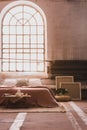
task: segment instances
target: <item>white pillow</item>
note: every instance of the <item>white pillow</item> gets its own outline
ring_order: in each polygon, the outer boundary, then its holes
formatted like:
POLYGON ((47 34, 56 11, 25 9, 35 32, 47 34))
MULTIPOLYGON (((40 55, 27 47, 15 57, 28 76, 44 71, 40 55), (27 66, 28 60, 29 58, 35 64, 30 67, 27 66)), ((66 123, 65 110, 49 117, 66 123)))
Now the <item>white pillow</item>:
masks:
POLYGON ((42 86, 41 80, 36 78, 31 78, 33 79, 29 79, 29 86, 31 87, 42 86))
POLYGON ((16 79, 5 79, 3 83, 3 86, 11 87, 15 86, 16 82, 16 79))

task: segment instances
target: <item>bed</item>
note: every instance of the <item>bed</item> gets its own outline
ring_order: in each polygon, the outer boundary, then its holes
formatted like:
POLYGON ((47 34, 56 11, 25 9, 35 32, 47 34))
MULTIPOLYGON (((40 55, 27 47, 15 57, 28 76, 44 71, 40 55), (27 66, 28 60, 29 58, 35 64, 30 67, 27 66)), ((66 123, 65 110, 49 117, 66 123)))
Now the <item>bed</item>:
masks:
POLYGON ((12 87, 6 87, 2 86, 4 87, 0 87, 0 105, 3 105, 4 103, 5 97, 4 96, 5 94, 9 94, 13 95, 17 93, 18 89, 19 90, 24 94, 27 94, 31 96, 30 100, 29 101, 29 107, 30 105, 33 106, 48 107, 58 107, 58 104, 56 100, 52 91, 52 90, 49 89, 49 88, 42 86, 36 86, 34 87, 30 86, 32 87, 27 86, 17 87, 16 86, 12 87))

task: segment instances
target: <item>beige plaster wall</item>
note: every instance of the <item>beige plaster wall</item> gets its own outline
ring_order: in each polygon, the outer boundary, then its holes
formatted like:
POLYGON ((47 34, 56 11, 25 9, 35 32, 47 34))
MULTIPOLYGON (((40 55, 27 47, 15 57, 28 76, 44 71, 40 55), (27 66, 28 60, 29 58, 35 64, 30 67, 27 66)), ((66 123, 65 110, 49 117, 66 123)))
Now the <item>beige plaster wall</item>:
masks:
MULTIPOLYGON (((70 60, 76 59, 81 60, 79 59, 86 60, 87 58, 87 20, 87 0, 29 0, 35 3, 39 6, 41 7, 45 14, 47 19, 47 54, 48 60, 70 60)), ((7 0, 3 1, 0 0, 0 11, 10 2, 14 1, 15 0, 5 1, 7 0)))

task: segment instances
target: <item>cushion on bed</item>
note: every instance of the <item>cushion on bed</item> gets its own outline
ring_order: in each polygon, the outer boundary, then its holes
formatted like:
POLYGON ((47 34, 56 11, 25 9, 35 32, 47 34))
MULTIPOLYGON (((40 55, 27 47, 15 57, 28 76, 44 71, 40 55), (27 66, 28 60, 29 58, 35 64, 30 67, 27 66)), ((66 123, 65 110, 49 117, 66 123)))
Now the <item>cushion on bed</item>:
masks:
POLYGON ((25 86, 29 86, 29 80, 23 79, 19 79, 21 80, 17 80, 17 82, 15 86, 20 87, 25 86))
POLYGON ((0 85, 2 85, 4 80, 1 78, 0 79, 0 85))
POLYGON ((1 85, 0 86, 3 87, 11 87, 15 86, 16 82, 16 79, 4 79, 1 85))
POLYGON ((25 78, 5 78, 7 79, 3 79, 1 85, 0 83, 0 87, 14 87, 12 86, 23 87, 21 86, 26 87, 33 87, 42 86, 41 80, 38 78, 29 78, 31 79, 25 78))
POLYGON ((32 78, 30 79, 29 80, 29 86, 31 87, 42 86, 41 80, 37 78, 32 78))

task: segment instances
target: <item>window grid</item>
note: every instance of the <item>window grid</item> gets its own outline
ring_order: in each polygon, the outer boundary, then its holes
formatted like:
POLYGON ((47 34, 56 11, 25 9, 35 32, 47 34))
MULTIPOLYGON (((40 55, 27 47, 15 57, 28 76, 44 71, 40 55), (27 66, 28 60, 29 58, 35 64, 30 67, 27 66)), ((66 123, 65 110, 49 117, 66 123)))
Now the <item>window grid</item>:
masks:
MULTIPOLYGON (((15 13, 13 13, 12 9, 7 12, 3 20, 3 26, 2 30, 3 30, 2 34, 3 38, 2 51, 2 62, 1 60, 2 66, 2 71, 18 71, 27 72, 25 71, 34 72, 44 72, 45 70, 45 37, 44 39, 45 35, 44 33, 45 29, 44 21, 41 15, 36 9, 32 8, 29 9, 32 9, 34 12, 31 16, 30 11, 26 13, 25 9, 30 7, 28 6, 24 6, 22 5, 20 6, 22 11, 18 12, 16 11, 16 15, 15 13), (10 16, 8 23, 7 21, 6 23, 7 15, 10 16), (27 16, 29 15, 30 18, 25 17, 26 16, 27 16), (12 23, 12 21, 14 18, 14 23, 12 23), (40 22, 38 22, 39 20, 37 19, 40 19, 40 22), (32 24, 31 22, 32 20, 32 24)), ((14 10, 16 10, 16 8, 15 6, 13 9, 14 10)))

